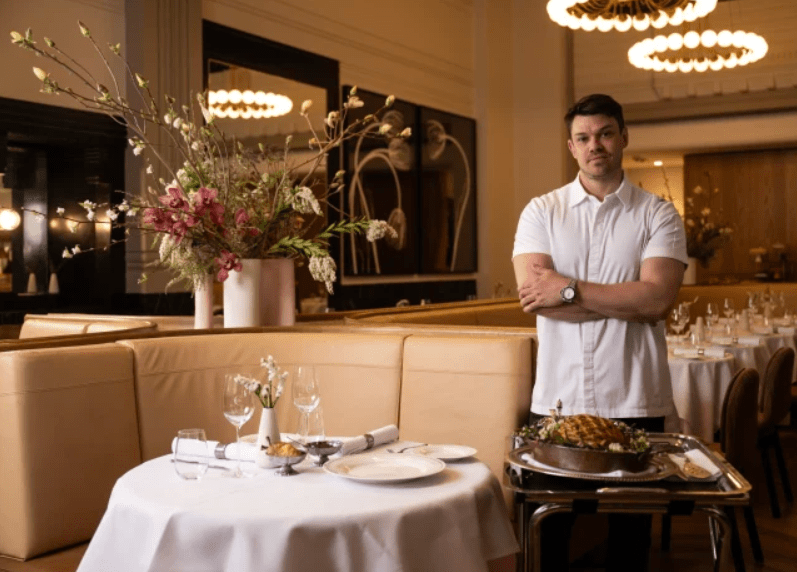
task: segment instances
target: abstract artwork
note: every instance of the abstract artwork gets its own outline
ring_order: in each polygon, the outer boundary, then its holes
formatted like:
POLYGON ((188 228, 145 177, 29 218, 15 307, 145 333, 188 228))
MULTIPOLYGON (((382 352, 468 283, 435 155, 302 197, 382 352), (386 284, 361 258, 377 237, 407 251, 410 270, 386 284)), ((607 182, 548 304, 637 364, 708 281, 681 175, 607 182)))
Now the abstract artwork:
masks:
MULTIPOLYGON (((476 271, 475 152, 475 121, 462 117, 397 100, 389 111, 384 114, 382 123, 367 125, 359 136, 347 142, 343 150, 343 160, 347 175, 341 206, 347 214, 387 220, 396 232, 395 237, 371 244, 362 237, 348 236, 341 250, 340 261, 344 276, 400 276, 430 274, 472 273, 476 271), (407 127, 412 128, 412 138, 390 140, 370 137, 386 124, 397 133, 407 127)), ((358 89, 357 95, 365 102, 363 108, 350 110, 349 121, 363 118, 367 113, 382 106, 386 96, 358 89)))

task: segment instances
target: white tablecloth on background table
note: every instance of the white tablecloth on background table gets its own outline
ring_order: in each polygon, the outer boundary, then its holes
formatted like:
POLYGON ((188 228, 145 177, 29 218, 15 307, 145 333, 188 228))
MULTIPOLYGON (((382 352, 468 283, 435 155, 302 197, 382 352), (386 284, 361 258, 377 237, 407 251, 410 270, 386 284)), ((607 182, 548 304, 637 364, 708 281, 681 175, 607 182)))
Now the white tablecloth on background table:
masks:
MULTIPOLYGON (((106 512, 80 564, 79 572, 141 572, 145 571, 238 572, 376 572, 381 570, 484 572, 487 561, 516 552, 518 547, 499 483, 484 463, 471 459, 449 464, 443 472, 421 479, 393 484, 364 484, 326 473, 307 459, 295 467, 301 474, 288 477, 275 476, 274 469, 261 469, 251 478, 231 479, 228 472, 210 468, 201 481, 184 481, 177 476, 168 455, 138 466, 117 480, 106 512)), ((213 464, 233 464, 213 459, 213 464)))
POLYGON ((708 442, 712 442, 714 433, 720 425, 722 402, 736 368, 734 357, 728 355, 724 358, 705 358, 691 359, 676 357, 670 354, 668 360, 672 383, 674 399, 678 416, 681 422, 681 431, 698 437, 708 442))

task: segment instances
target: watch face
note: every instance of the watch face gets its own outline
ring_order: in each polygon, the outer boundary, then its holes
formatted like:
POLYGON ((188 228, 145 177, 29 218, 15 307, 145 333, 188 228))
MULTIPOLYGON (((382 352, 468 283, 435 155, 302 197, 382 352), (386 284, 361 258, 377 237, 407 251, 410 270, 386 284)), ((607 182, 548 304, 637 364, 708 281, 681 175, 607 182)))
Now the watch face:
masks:
POLYGON ((573 299, 575 294, 575 292, 574 288, 570 287, 565 287, 562 292, 563 298, 568 301, 573 299))

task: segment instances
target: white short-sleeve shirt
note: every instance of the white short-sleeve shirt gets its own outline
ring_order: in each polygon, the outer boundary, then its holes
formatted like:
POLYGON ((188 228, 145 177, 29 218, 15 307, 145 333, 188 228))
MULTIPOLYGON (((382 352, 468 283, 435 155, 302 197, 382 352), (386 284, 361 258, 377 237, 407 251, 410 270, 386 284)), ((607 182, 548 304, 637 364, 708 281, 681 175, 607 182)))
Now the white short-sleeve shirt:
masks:
MULTIPOLYGON (((588 413, 605 417, 654 417, 668 415, 674 411, 663 320, 655 325, 609 318, 578 323, 556 320, 537 315, 539 341, 536 376, 531 409, 534 413, 547 415, 561 398, 564 414, 588 413)), ((672 204, 631 184, 625 179, 618 189, 601 201, 585 192, 577 176, 574 182, 531 201, 521 215, 516 234, 513 255, 535 253, 551 255, 556 271, 566 276, 597 283, 610 284, 639 280, 641 263, 647 258, 668 257, 687 263, 686 242, 682 220, 672 204)))

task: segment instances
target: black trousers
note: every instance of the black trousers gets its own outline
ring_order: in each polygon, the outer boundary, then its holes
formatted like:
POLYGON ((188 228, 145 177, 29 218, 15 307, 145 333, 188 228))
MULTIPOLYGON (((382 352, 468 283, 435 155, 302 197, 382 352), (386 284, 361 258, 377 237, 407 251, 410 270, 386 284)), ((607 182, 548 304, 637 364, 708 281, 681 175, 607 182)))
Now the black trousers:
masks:
MULTIPOLYGON (((649 553, 651 544, 652 515, 609 513, 608 518, 608 538, 606 568, 607 572, 624 571, 636 571, 643 572, 648 570, 649 553)), ((569 550, 571 533, 576 514, 558 513, 546 517, 541 524, 541 558, 542 572, 566 572, 569 568, 569 550)), ((616 419, 631 426, 651 432, 664 432, 664 417, 652 418, 626 418, 616 419)), ((531 412, 528 424, 534 424, 544 417, 531 412)))

